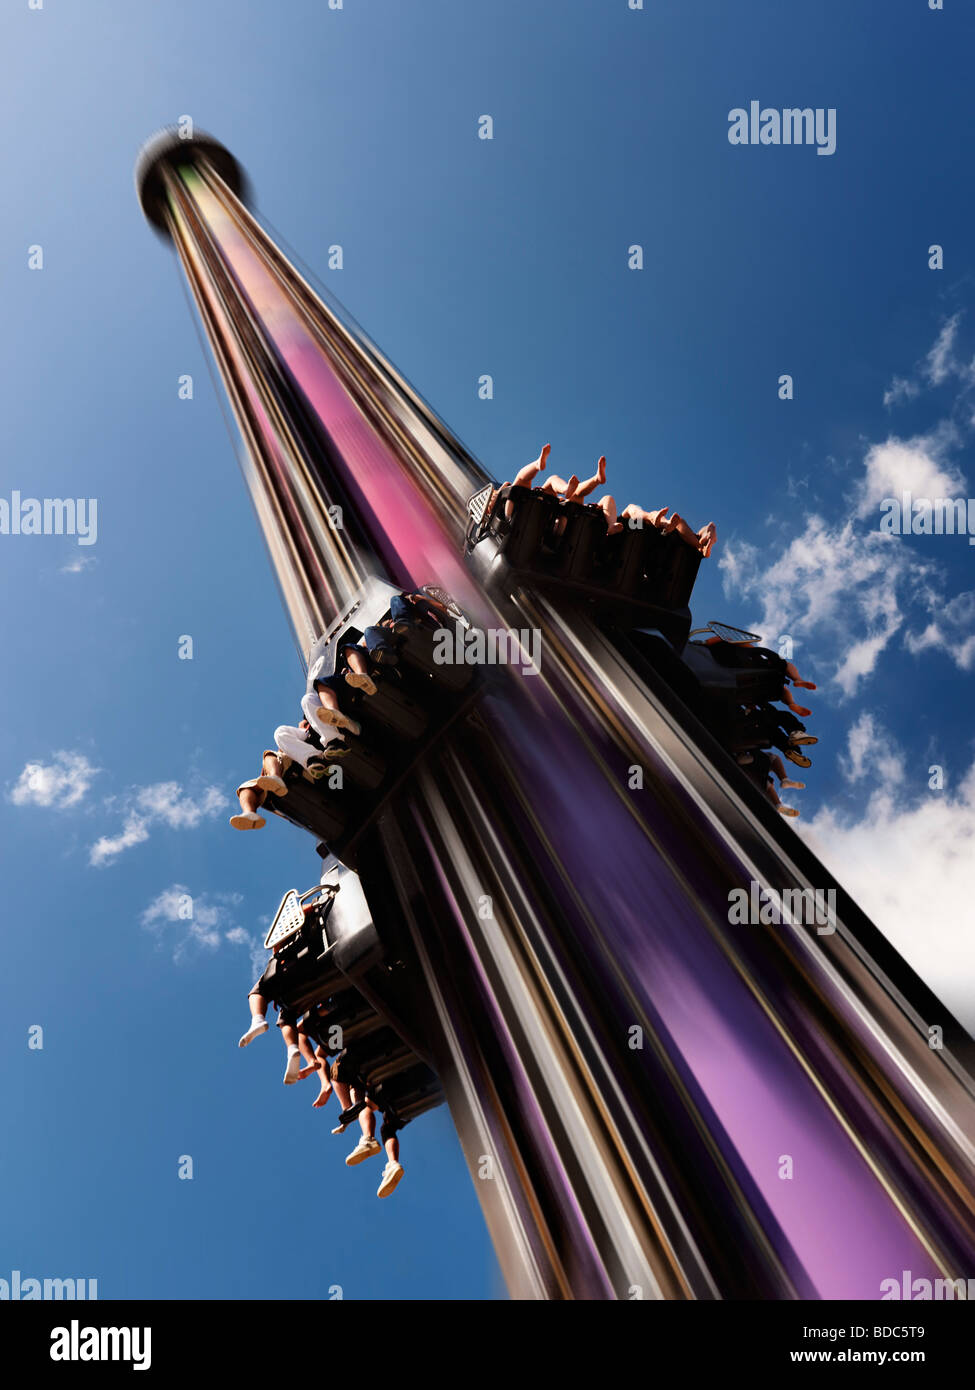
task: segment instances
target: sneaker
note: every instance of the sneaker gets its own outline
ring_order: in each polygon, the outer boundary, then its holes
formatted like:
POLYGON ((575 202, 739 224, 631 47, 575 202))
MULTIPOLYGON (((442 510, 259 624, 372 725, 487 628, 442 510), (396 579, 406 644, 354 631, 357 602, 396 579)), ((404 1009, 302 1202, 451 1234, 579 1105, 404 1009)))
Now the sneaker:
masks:
POLYGON ((377 646, 370 654, 373 661, 378 665, 394 667, 398 665, 399 657, 391 647, 383 646, 377 646))
POLYGON ((409 634, 416 624, 412 621, 404 619, 396 620, 392 625, 392 632, 398 637, 404 637, 409 634))
POLYGON ((381 1145, 375 1137, 369 1138, 362 1136, 355 1148, 346 1158, 345 1162, 347 1166, 355 1166, 377 1153, 381 1152, 381 1145))
POLYGON ((251 1041, 268 1030, 268 1024, 266 1019, 262 1019, 254 1018, 246 1033, 240 1038, 238 1045, 241 1048, 248 1046, 251 1041))
POLYGON ((345 729, 357 736, 361 733, 361 725, 348 717, 340 711, 319 707, 316 714, 323 722, 338 728, 345 729))
POLYGON ((789 742, 794 746, 799 746, 814 745, 818 743, 818 738, 804 733, 792 733, 789 737, 789 742))
POLYGON ((377 1193, 378 1198, 385 1198, 393 1192, 405 1173, 401 1164, 392 1160, 386 1163, 377 1193))
POLYGON ((275 775, 263 775, 255 780, 255 784, 257 787, 270 792, 278 796, 283 796, 287 794, 288 789, 284 781, 275 775))
POLYGON ((798 817, 800 813, 797 809, 781 804, 776 808, 780 814, 789 817, 798 817))
POLYGON ((291 1085, 296 1083, 300 1079, 299 1074, 301 1070, 301 1059, 300 1054, 297 1050, 289 1055, 283 1080, 283 1085, 291 1085))
POLYGON ((260 829, 266 825, 265 819, 256 812, 243 812, 230 818, 230 824, 234 829, 243 830, 260 829))
POLYGON ((305 771, 312 780, 316 781, 325 776, 328 770, 328 766, 324 758, 320 756, 310 757, 305 766, 305 771))
POLYGON ((736 761, 740 766, 745 766, 753 763, 754 759, 751 753, 744 752, 737 755, 736 761))
POLYGON ((352 687, 358 689, 362 689, 366 695, 371 696, 375 695, 377 691, 377 687, 369 675, 350 671, 346 673, 345 679, 347 684, 352 687))
POLYGON ((805 784, 799 781, 786 778, 780 782, 781 787, 785 789, 805 789, 805 784))
POLYGON ((811 766, 811 759, 799 752, 794 748, 784 751, 784 757, 791 762, 796 765, 803 768, 807 768, 811 766))

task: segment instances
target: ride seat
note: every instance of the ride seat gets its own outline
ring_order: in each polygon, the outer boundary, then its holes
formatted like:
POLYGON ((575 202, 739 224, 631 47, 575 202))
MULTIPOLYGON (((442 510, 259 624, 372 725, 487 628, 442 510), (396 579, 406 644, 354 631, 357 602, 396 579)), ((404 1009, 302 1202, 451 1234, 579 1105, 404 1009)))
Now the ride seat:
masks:
POLYGON ((435 658, 436 646, 436 634, 434 630, 424 627, 412 628, 403 640, 398 652, 410 667, 431 677, 435 684, 446 690, 455 691, 465 688, 473 678, 475 673, 474 667, 460 662, 438 663, 435 658))
POLYGON ((606 568, 604 582, 624 597, 636 596, 647 572, 648 554, 652 565, 654 553, 653 543, 648 548, 647 541, 651 539, 660 540, 653 528, 633 529, 627 528, 622 532, 607 538, 604 551, 606 568))
POLYGON ((537 565, 542 546, 543 536, 550 519, 549 499, 542 493, 526 488, 512 485, 499 494, 491 524, 500 515, 504 522, 504 531, 499 527, 499 547, 511 567, 515 569, 529 569, 537 565), (509 518, 504 518, 504 504, 508 499, 514 503, 514 514, 509 518))
POLYGON ((581 582, 589 581, 596 565, 598 552, 601 544, 606 538, 606 521, 601 509, 569 504, 559 508, 557 515, 567 522, 560 540, 552 573, 559 578, 581 582))
POLYGON ((660 564, 654 579, 659 602, 676 607, 686 606, 689 602, 702 558, 701 553, 685 542, 675 533, 657 537, 662 543, 660 564))

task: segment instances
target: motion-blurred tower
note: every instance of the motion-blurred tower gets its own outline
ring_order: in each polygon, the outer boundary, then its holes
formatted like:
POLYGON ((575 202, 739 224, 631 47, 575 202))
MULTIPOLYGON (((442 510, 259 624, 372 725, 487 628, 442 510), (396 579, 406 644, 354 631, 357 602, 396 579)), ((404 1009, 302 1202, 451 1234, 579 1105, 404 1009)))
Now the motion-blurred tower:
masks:
POLYGON ((967 1038, 822 867, 762 803, 715 770, 722 756, 654 674, 624 659, 612 625, 525 583, 487 588, 461 560, 467 499, 488 476, 380 353, 293 266, 247 208, 245 179, 233 157, 213 139, 164 133, 144 148, 135 177, 145 215, 176 247, 243 438, 242 466, 300 650, 306 654, 373 576, 409 590, 431 581, 447 589, 480 627, 541 633, 541 672, 504 671, 389 795, 350 853, 382 936, 413 954, 426 994, 404 1027, 438 1069, 512 1295, 530 1297, 877 1297, 884 1277, 964 1277, 974 1262, 975 1124, 967 1038), (752 885, 837 892, 827 931, 788 921, 775 927, 729 925, 729 892, 752 885), (928 1047, 930 1026, 943 1029, 944 1047, 928 1047))

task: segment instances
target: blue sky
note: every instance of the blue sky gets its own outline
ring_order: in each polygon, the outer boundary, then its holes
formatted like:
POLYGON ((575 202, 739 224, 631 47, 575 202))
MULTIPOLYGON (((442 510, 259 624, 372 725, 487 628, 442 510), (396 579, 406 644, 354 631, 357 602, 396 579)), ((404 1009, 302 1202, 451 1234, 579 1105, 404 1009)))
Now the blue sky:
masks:
POLYGON ((277 724, 296 717, 302 677, 173 256, 144 225, 130 175, 140 142, 184 113, 227 143, 251 174, 259 211, 500 479, 552 442, 556 469, 581 472, 605 451, 616 496, 717 522, 719 544, 697 583, 694 611, 793 638, 797 663, 812 679, 817 750, 798 824, 886 931, 971 1020, 975 987, 967 870, 975 821, 971 689, 975 650, 974 554, 962 537, 879 538, 879 500, 891 491, 968 497, 975 474, 970 54, 975 14, 959 0, 932 14, 923 0, 824 1, 813 19, 775 0, 627 7, 626 0, 346 2, 343 9, 219 0, 29 8, 18 0, 0 18, 5 128, 1 208, 4 406, 1 495, 98 498, 98 543, 82 548, 67 536, 0 536, 3 752, 0 807, 5 940, 13 987, 0 1021, 4 1188, 0 1271, 97 1277, 102 1297, 324 1297, 496 1297, 502 1289, 467 1169, 444 1110, 404 1132, 406 1179, 391 1202, 376 1202, 377 1166, 348 1172, 307 1087, 285 1091, 276 1037, 239 1054, 254 949, 283 890, 314 881, 313 841, 280 824, 242 842, 226 825, 233 790, 277 724), (727 112, 755 99, 769 107, 835 107, 838 149, 730 146, 727 112), (166 916, 176 890, 194 895, 194 930, 166 916), (325 249, 343 245, 344 270, 327 271, 325 249), (480 115, 494 116, 494 141, 475 138, 480 115), (778 400, 780 374, 795 377, 795 400, 778 400), (27 270, 27 247, 43 246, 44 270, 27 270), (177 378, 194 376, 194 400, 177 399, 177 378), (477 399, 480 374, 495 378, 494 400, 477 399), (193 1182, 176 1179, 182 1154, 194 1157, 193 1182), (27 1049, 28 1027, 44 1027, 44 1050, 27 1049), (944 270, 927 268, 931 244, 944 245, 944 270), (644 270, 626 268, 630 245, 643 246, 644 270), (194 660, 177 659, 181 635, 193 636, 194 660), (930 765, 944 767, 944 789, 928 788, 930 765), (297 1262, 281 1261, 280 1225, 297 1262))

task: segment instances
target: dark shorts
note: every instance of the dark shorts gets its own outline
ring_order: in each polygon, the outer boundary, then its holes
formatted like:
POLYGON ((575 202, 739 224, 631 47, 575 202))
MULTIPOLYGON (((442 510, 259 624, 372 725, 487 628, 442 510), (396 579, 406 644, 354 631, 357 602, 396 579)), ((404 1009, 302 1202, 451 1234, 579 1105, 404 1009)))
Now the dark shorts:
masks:
POLYGON ((316 1008, 305 1012, 300 1021, 300 1029, 307 1037, 327 1054, 335 1049, 329 1047, 329 1035, 330 1027, 328 1014, 319 1014, 316 1008))
POLYGON ((349 694, 349 688, 343 673, 340 672, 333 675, 316 678, 316 686, 320 685, 324 686, 337 695, 345 694, 349 694))
POLYGON ((346 1048, 342 1050, 331 1064, 331 1079, 358 1089, 362 1089, 362 1081, 355 1063, 349 1058, 346 1048))
POLYGON ((286 1006, 278 1004, 268 992, 265 978, 266 970, 249 992, 249 997, 253 995, 259 995, 275 1004, 279 1014, 277 1026, 296 1026, 298 1018, 298 1012, 286 1006))

